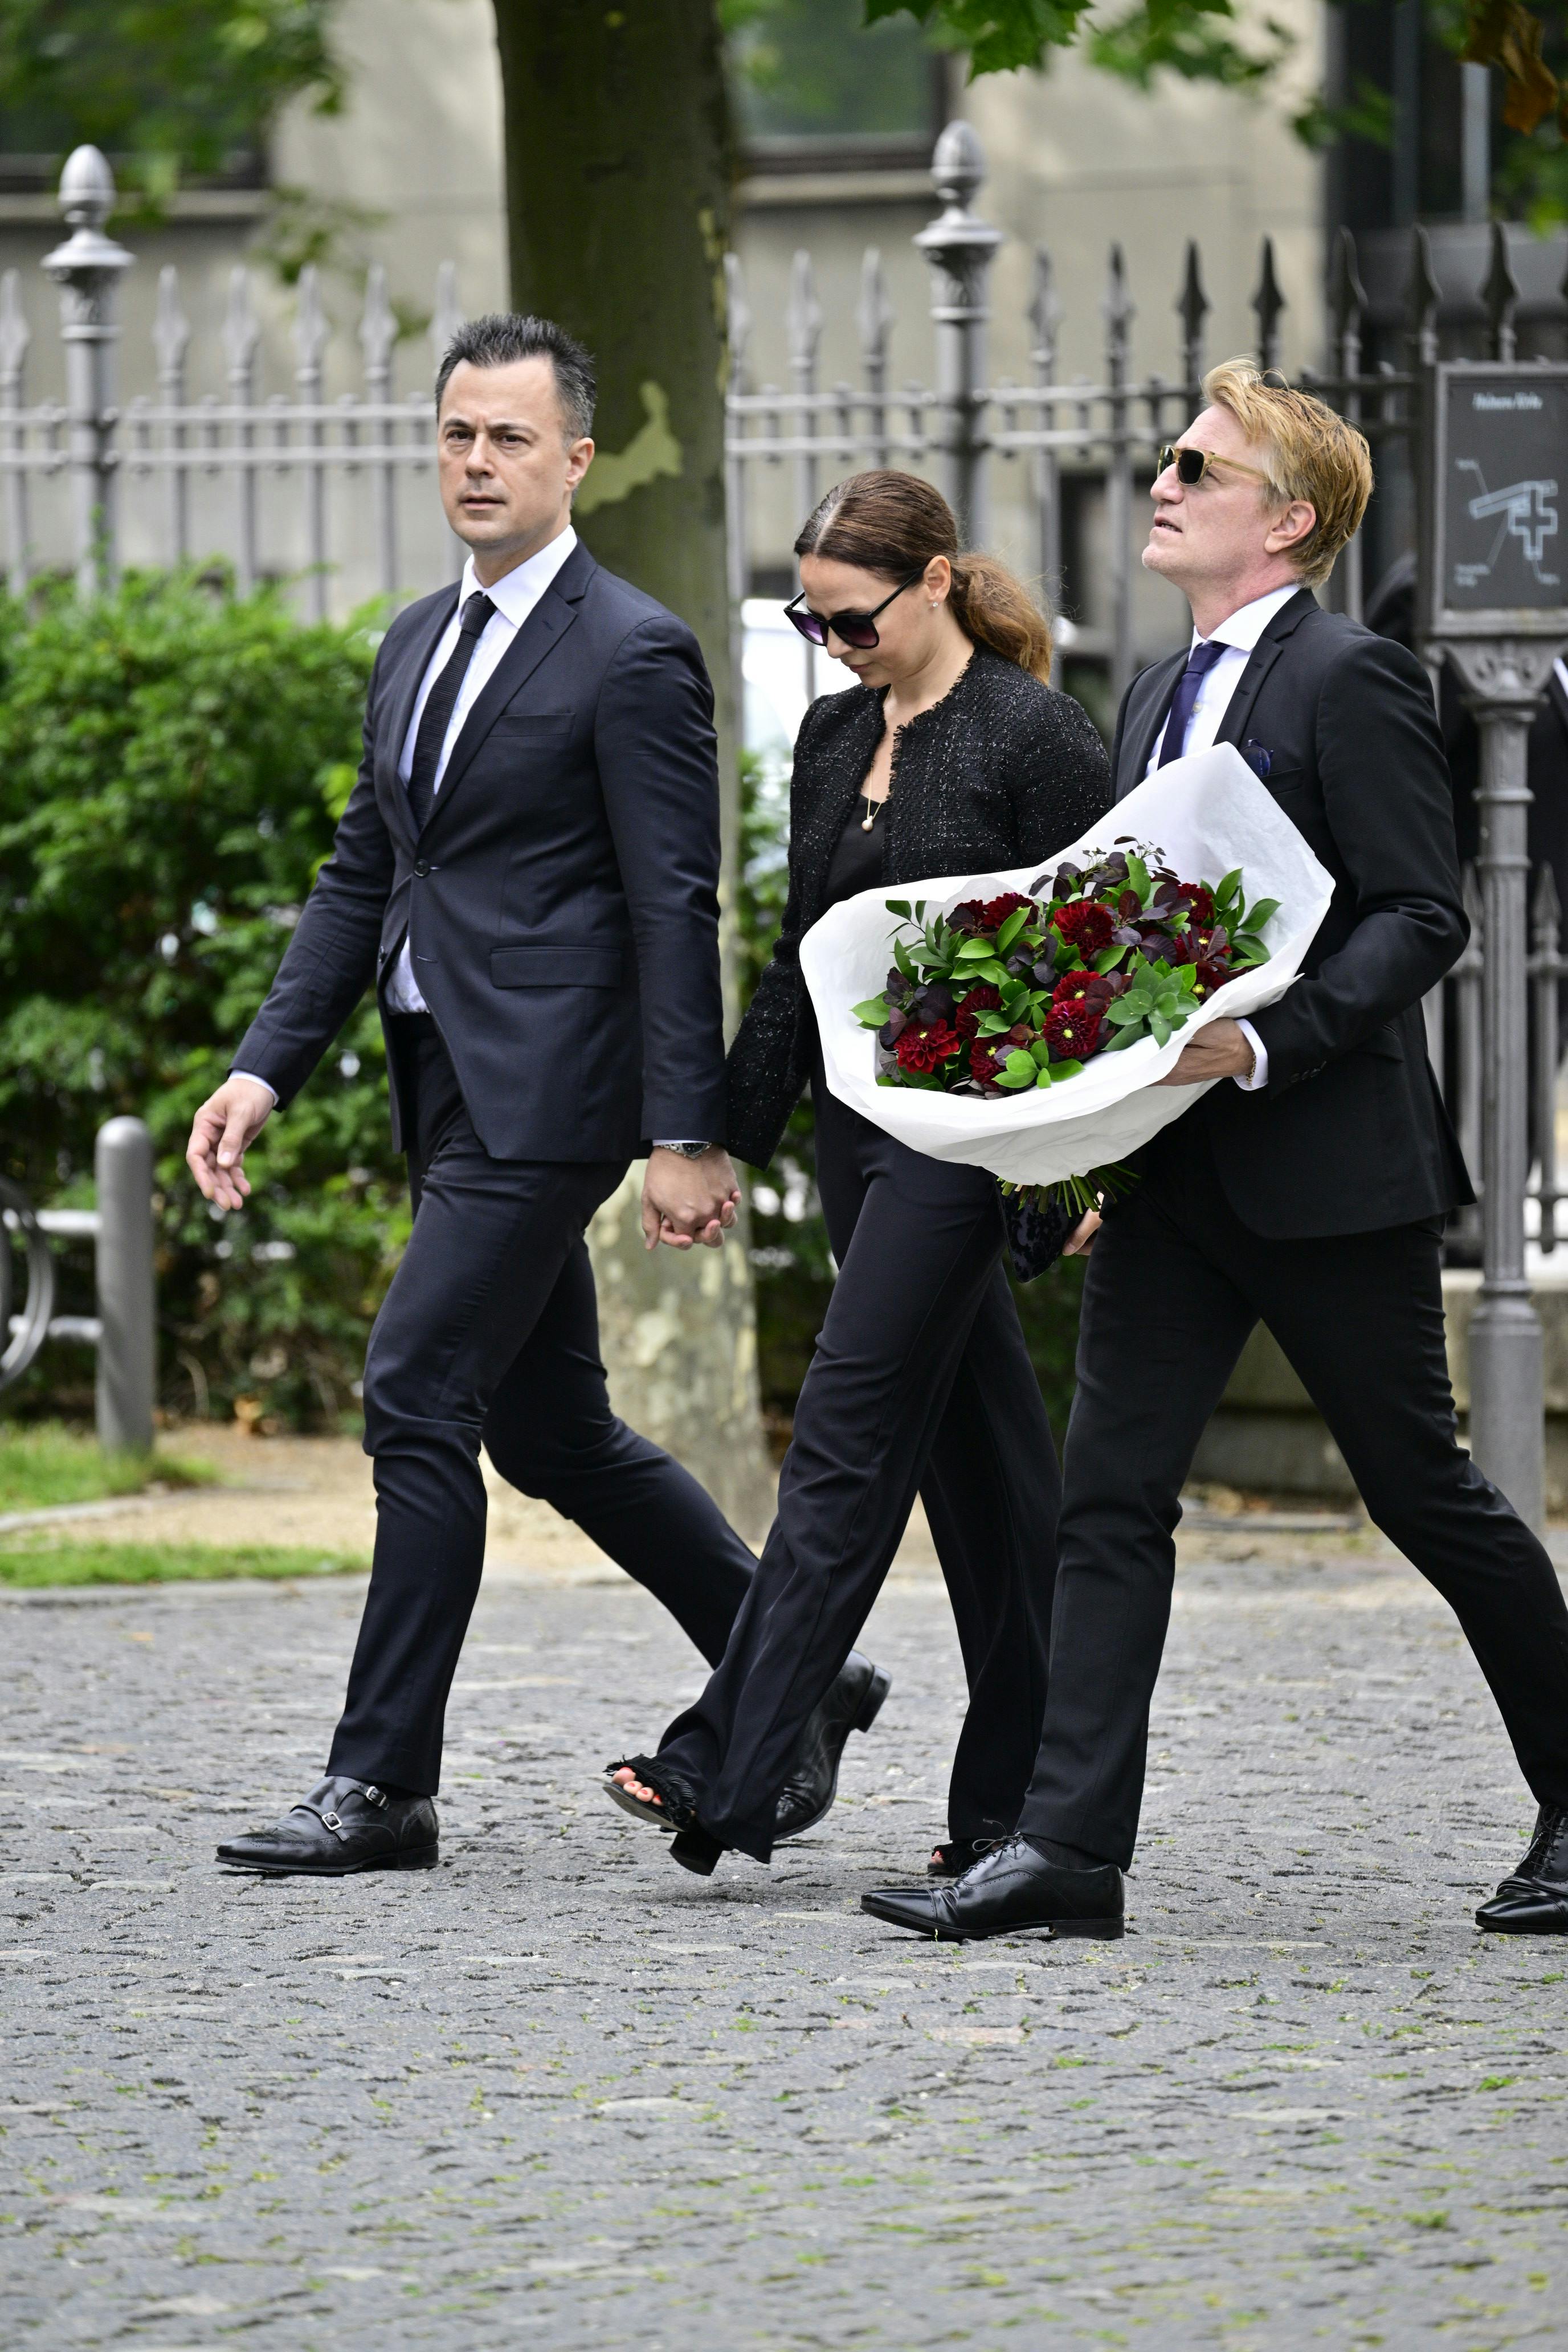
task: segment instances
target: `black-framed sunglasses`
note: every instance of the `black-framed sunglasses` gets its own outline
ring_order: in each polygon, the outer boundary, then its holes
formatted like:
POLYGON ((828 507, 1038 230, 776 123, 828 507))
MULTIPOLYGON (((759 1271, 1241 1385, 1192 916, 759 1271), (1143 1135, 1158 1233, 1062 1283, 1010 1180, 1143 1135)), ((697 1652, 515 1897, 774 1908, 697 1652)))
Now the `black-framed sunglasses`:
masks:
POLYGON ((1270 478, 1262 471, 1226 456, 1188 446, 1165 445, 1157 451, 1155 479, 1173 466, 1179 481, 1186 487, 1196 486, 1216 464, 1262 481, 1268 481, 1270 478))
POLYGON ((869 612, 843 611, 823 617, 807 607, 799 611, 805 592, 802 590, 783 607, 786 615, 800 635, 814 646, 825 646, 829 634, 837 635, 844 644, 857 650, 873 650, 879 645, 879 635, 875 625, 879 614, 910 587, 924 577, 924 565, 899 584, 881 604, 869 612))

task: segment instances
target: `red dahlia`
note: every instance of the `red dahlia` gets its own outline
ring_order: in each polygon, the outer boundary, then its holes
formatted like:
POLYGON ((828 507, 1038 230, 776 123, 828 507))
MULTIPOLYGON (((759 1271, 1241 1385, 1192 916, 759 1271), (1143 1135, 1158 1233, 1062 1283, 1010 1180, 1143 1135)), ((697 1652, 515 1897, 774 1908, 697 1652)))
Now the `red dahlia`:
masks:
POLYGON ((1102 1013, 1104 1007, 1118 992, 1117 982, 1109 975, 1100 975, 1080 971, 1067 975, 1055 984, 1052 1000, 1053 1008, 1066 1004, 1102 1013))
POLYGON ((1034 908, 1035 902, 1024 896, 1015 892, 1003 893, 995 898, 984 904, 981 909, 981 929, 994 932, 999 929, 1009 915, 1021 907, 1034 908))
POLYGON ((959 1049, 963 1041, 957 1029, 944 1021, 939 1021, 927 1027, 908 1026, 900 1036, 896 1047, 896 1057, 900 1067, 908 1071, 921 1073, 932 1071, 959 1049))
POLYGON ((996 1050, 999 1045, 1005 1053, 1014 1050, 1006 1039, 976 1039, 970 1045, 970 1076, 983 1086, 994 1086, 997 1072, 1001 1066, 996 1050))
POLYGON ((1060 936, 1078 950, 1086 962, 1110 944, 1116 919, 1111 908, 1098 900, 1079 900, 1058 909, 1052 919, 1060 936))
POLYGON ((1061 1060, 1088 1058, 1097 1049, 1102 1019, 1099 1010, 1065 1003, 1053 1006, 1044 1021, 1042 1033, 1054 1058, 1061 1060))
POLYGON ((958 1006, 955 1024, 962 1038, 971 1039, 974 1038, 980 1015, 986 1012, 999 1010, 1002 999, 997 989, 990 983, 980 983, 968 992, 958 1006))

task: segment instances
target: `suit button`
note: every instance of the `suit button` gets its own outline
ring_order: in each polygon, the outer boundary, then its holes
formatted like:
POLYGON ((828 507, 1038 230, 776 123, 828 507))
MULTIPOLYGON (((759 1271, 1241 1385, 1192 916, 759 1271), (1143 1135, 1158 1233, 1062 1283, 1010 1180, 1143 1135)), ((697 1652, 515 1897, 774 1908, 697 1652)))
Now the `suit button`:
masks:
POLYGON ((414 875, 419 878, 426 878, 431 869, 429 863, 426 859, 421 858, 415 863, 413 869, 414 875))

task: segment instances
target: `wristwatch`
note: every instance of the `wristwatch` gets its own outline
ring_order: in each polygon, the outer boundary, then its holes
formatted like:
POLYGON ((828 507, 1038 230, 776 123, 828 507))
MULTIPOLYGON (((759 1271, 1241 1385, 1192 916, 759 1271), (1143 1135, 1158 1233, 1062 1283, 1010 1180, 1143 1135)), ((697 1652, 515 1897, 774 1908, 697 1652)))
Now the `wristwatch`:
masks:
POLYGON ((668 1141, 657 1139, 653 1148, 665 1150, 689 1160, 694 1160, 702 1156, 713 1146, 708 1141, 685 1140, 668 1141))

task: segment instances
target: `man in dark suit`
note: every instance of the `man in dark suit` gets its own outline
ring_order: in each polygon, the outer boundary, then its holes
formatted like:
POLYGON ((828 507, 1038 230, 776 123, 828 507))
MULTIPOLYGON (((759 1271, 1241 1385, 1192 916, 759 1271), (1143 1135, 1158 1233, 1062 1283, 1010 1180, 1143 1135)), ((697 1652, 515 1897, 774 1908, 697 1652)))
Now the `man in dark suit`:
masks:
POLYGON ((1184 590, 1193 611, 1192 644, 1132 683, 1119 720, 1112 768, 1120 797, 1168 761, 1222 740, 1238 747, 1333 878, 1333 898, 1297 982, 1251 1021, 1215 1020, 1187 1046, 1165 1084, 1216 1083, 1141 1155, 1141 1183, 1073 1239, 1093 1252, 1085 1286, 1076 1398, 1068 1436, 1047 1702, 1036 1771, 1016 1836, 948 1887, 879 1891, 863 1899, 873 1915, 953 1940, 1048 1926, 1060 1934, 1119 1937, 1141 1803, 1149 1710, 1168 1620, 1180 1494, 1200 1435, 1255 1322, 1266 1322, 1325 1418, 1373 1519, 1450 1601, 1475 1652, 1540 1810, 1536 1836, 1519 1870, 1477 1914, 1484 1927, 1568 1933, 1568 1612, 1544 1549, 1458 1445, 1445 1352, 1439 1250, 1445 1213, 1473 1197, 1426 1054, 1421 1003, 1466 941, 1449 783, 1427 679, 1410 653, 1320 607, 1311 593, 1360 522, 1372 481, 1364 441, 1329 409, 1239 362, 1206 379, 1207 405, 1162 465, 1145 564, 1184 590))
MULTIPOLYGON (((460 330, 437 375, 437 449, 442 503, 469 553, 461 581, 400 613, 380 647, 369 688, 359 780, 271 988, 225 1084, 197 1114, 186 1159, 208 1200, 237 1210, 249 1191, 243 1157, 273 1109, 296 1095, 373 980, 386 1031, 395 1140, 407 1154, 416 1213, 411 1240, 372 1334, 363 1384, 366 1448, 374 1460, 378 1525, 370 1591, 326 1776, 280 1824, 219 1847, 229 1864, 277 1874, 434 1865, 444 1707, 481 1574, 486 1518, 479 1444, 511 1484, 552 1502, 666 1604, 710 1663, 721 1656, 755 1561, 697 1482, 609 1410, 584 1228, 640 1151, 649 1152, 641 1217, 647 1245, 721 1245, 740 1196, 722 1139, 724 1087, 718 933, 719 802, 711 690, 695 637, 675 615, 598 566, 571 529, 572 495, 591 463, 594 376, 587 352, 551 321, 497 314, 460 330)), ((796 1830, 822 1811, 869 1664, 853 1658, 808 1734, 809 1763, 780 1807, 796 1830)))

